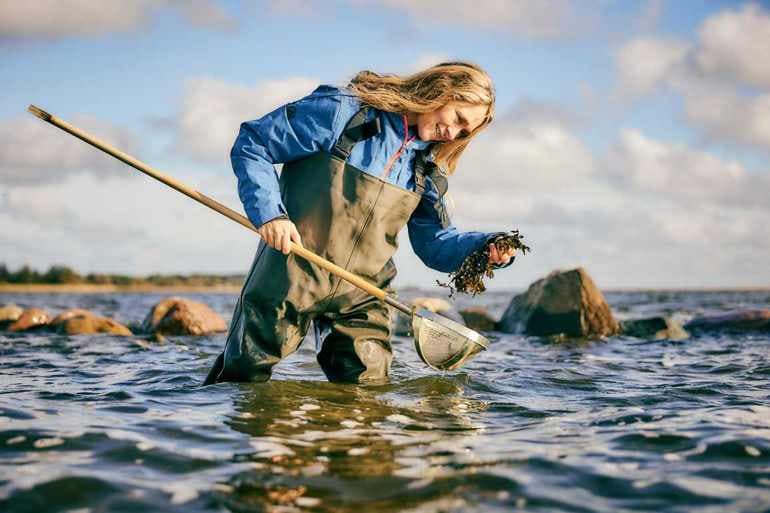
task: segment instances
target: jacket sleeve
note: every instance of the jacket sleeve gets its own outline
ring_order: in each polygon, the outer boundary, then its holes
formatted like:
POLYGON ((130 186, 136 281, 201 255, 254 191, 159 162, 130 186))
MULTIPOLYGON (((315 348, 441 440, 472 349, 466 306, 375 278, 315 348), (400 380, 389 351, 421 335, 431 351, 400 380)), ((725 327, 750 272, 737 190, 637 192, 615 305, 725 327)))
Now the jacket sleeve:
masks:
POLYGON ((442 223, 441 217, 435 206, 438 201, 438 194, 430 181, 430 187, 426 187, 426 191, 408 223, 408 230, 411 244, 416 254, 428 267, 443 272, 454 272, 471 253, 485 244, 491 234, 480 232, 459 232, 452 224, 442 223))
POLYGON ((300 100, 283 106, 259 119, 242 123, 230 155, 233 169, 238 181, 238 192, 248 218, 257 227, 273 219, 286 215, 285 208, 281 200, 278 177, 274 164, 290 162, 321 151, 329 151, 340 134, 336 134, 341 101, 340 96, 333 94, 317 94, 324 88, 319 88, 312 94, 300 100))

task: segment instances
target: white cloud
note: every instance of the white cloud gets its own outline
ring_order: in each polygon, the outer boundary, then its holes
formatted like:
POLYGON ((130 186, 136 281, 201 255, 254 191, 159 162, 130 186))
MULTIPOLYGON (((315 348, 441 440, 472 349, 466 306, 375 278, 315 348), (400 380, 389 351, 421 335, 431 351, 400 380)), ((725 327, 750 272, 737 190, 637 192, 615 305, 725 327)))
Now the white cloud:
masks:
POLYGON ((537 2, 522 0, 477 0, 473 2, 462 0, 351 0, 354 5, 379 5, 404 12, 421 23, 435 23, 452 24, 478 28, 504 30, 517 37, 528 38, 558 38, 569 37, 584 29, 590 21, 579 15, 576 3, 569 0, 541 0, 537 2))
POLYGON ((630 41, 616 52, 616 64, 622 91, 634 94, 646 94, 651 92, 666 81, 677 66, 681 65, 690 47, 688 43, 674 39, 646 38, 641 38, 630 41))
POLYGON ((685 97, 685 115, 688 122, 698 127, 713 140, 729 140, 766 150, 770 148, 770 94, 744 96, 731 91, 714 92, 708 89, 702 90, 693 89, 684 93, 685 97))
MULTIPOLYGON (((34 186, 19 186, 7 189, 0 207, 0 244, 3 248, 3 261, 13 267, 28 263, 41 269, 55 263, 63 263, 83 272, 123 272, 133 274, 146 274, 154 272, 181 273, 198 271, 239 272, 247 269, 257 242, 256 235, 224 217, 172 190, 142 176, 130 176, 100 180, 83 173, 69 176, 63 183, 34 186)), ((234 180, 230 175, 202 176, 179 174, 175 177, 195 188, 205 181, 206 193, 224 203, 238 208, 234 180)))
POLYGON ((730 205, 767 204, 765 198, 770 197, 770 180, 766 180, 764 175, 750 175, 739 162, 722 160, 706 152, 692 149, 684 145, 664 142, 652 139, 635 130, 623 130, 616 144, 612 147, 603 163, 607 175, 614 178, 625 194, 647 193, 658 199, 665 198, 690 205, 730 205))
POLYGON ((584 181, 594 170, 593 158, 587 147, 570 131, 570 124, 575 123, 565 113, 542 104, 536 104, 524 101, 509 113, 501 117, 476 140, 470 144, 464 155, 453 182, 455 191, 494 192, 523 190, 543 192, 550 192, 568 189, 584 181), (488 179, 491 174, 495 180, 488 179))
MULTIPOLYGON (((38 184, 62 181, 67 175, 88 170, 98 176, 103 176, 117 173, 123 165, 94 148, 53 126, 31 116, 23 118, 17 118, 0 122, 0 184, 38 184)), ((89 132, 104 141, 129 151, 136 146, 133 137, 124 130, 83 115, 75 115, 69 122, 89 132)))
MULTIPOLYGON (((90 0, 6 0, 3 4, 3 15, 0 19, 0 37, 21 38, 39 38, 90 37, 117 32, 127 32, 151 25, 160 12, 171 11, 195 26, 229 30, 237 24, 236 19, 215 0, 104 0, 97 2, 90 0)), ((368 6, 377 5, 404 12, 421 23, 427 21, 460 25, 476 28, 489 28, 505 30, 518 37, 533 38, 564 38, 584 30, 591 22, 588 16, 579 13, 579 5, 573 0, 541 0, 537 2, 522 0, 479 0, 470 3, 460 0, 349 0, 355 6, 368 6)), ((323 16, 329 7, 326 3, 310 0, 269 0, 259 7, 258 14, 303 15, 323 16)))
POLYGON ((630 40, 617 51, 615 57, 620 85, 632 92, 642 94, 651 92, 655 87, 673 82, 682 90, 692 83, 701 84, 711 82, 745 85, 761 89, 770 88, 770 60, 763 57, 770 46, 770 14, 757 4, 746 4, 741 10, 727 9, 714 14, 703 22, 698 31, 698 39, 693 44, 678 39, 655 37, 641 37, 630 40))
MULTIPOLYGON (((770 218, 770 213, 766 208, 736 205, 732 206, 705 203, 698 206, 670 202, 664 203, 648 214, 661 236, 660 240, 671 245, 680 252, 688 254, 692 261, 704 258, 713 258, 720 251, 732 256, 737 255, 736 251, 750 248, 755 252, 754 256, 767 258, 770 253, 770 241, 760 235, 765 231, 770 218), (701 248, 705 249, 701 255, 697 252, 701 248)), ((764 279, 770 279, 770 273, 764 279)))
POLYGON ((230 149, 237 135, 240 124, 244 121, 258 118, 286 102, 300 98, 310 93, 319 83, 318 79, 303 77, 293 77, 281 80, 271 80, 260 82, 252 87, 234 84, 215 79, 201 78, 188 81, 182 103, 182 108, 178 122, 178 146, 196 158, 216 162, 228 162, 230 149))
POLYGON ((10 0, 3 4, 3 15, 0 19, 0 34, 7 37, 45 37, 86 36, 130 30, 147 20, 149 11, 161 3, 154 0, 140 0, 132 2, 122 2, 118 0, 107 0, 103 2, 95 2, 88 0, 41 0, 32 2, 23 0, 10 0))
POLYGON ((755 3, 745 5, 742 9, 723 11, 707 19, 702 25, 699 31, 700 44, 695 53, 695 61, 700 71, 709 75, 726 76, 758 88, 770 88, 770 61, 767 57, 768 48, 770 48, 770 14, 755 3))
POLYGON ((238 25, 236 19, 232 16, 214 0, 172 0, 170 6, 178 10, 185 19, 193 25, 198 27, 225 30, 229 30, 234 28, 238 25))
POLYGON ((133 0, 129 1, 113 0, 102 0, 97 2, 92 0, 5 0, 2 5, 3 13, 0 17, 0 37, 21 38, 43 38, 86 37, 135 30, 151 23, 155 14, 164 8, 171 8, 194 25, 213 28, 228 28, 233 26, 234 20, 215 2, 208 0, 133 0))
POLYGON ((644 95, 664 87, 676 92, 683 98, 684 118, 690 125, 713 141, 749 146, 766 151, 770 149, 770 61, 763 56, 770 47, 770 15, 757 4, 748 4, 741 8, 723 10, 706 19, 700 27, 698 40, 693 45, 680 40, 648 37, 633 39, 617 50, 615 62, 621 94, 644 95))

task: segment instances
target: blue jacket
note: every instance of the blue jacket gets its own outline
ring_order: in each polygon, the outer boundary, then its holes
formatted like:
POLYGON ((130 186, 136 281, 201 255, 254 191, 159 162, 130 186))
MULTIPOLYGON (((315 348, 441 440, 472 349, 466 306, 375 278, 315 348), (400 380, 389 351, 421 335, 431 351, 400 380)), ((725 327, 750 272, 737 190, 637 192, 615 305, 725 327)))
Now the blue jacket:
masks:
MULTIPOLYGON (((355 94, 348 90, 327 86, 320 86, 309 96, 279 108, 259 119, 242 123, 239 134, 231 151, 232 165, 238 181, 238 192, 248 217, 256 227, 275 218, 286 214, 280 195, 278 176, 273 164, 291 162, 319 152, 330 152, 350 118, 360 109, 361 103, 355 94), (287 106, 291 106, 291 117, 287 113, 287 106)), ((453 226, 443 227, 434 205, 439 198, 436 189, 428 177, 424 195, 408 223, 410 240, 416 254, 428 267, 444 272, 454 272, 469 254, 484 244, 491 234, 476 232, 460 232, 453 226)), ((348 160, 349 164, 372 175, 380 176, 391 158, 401 146, 404 140, 403 118, 401 114, 371 110, 370 116, 380 115, 381 133, 355 145, 348 160)), ((409 190, 415 189, 413 166, 415 150, 427 148, 430 143, 419 140, 411 126, 409 136, 415 136, 414 140, 394 163, 387 178, 389 182, 409 190)))

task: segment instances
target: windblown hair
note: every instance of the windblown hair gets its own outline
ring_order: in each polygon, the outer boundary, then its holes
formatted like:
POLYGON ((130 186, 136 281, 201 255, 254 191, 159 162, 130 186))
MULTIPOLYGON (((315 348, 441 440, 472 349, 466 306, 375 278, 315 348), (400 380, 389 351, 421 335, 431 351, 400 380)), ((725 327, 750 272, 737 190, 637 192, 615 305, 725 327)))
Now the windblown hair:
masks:
POLYGON ((456 61, 442 63, 405 77, 394 75, 383 75, 370 71, 361 71, 351 80, 349 87, 360 99, 363 103, 384 111, 402 113, 426 113, 440 109, 450 101, 459 101, 477 105, 487 105, 487 113, 482 123, 467 136, 450 141, 434 143, 433 150, 434 161, 449 174, 453 174, 460 156, 472 138, 493 120, 495 95, 491 79, 483 69, 472 63, 456 61))

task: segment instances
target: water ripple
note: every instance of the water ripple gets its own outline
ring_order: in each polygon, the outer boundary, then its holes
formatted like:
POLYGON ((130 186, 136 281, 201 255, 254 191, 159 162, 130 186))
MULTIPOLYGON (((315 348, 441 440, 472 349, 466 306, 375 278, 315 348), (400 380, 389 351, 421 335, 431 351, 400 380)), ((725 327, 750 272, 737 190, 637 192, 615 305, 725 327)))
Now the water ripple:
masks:
MULTIPOLYGON (((566 343, 495 333, 491 349, 460 372, 441 375, 426 369, 417 358, 410 339, 396 338, 392 382, 378 387, 328 384, 314 359, 311 343, 276 368, 275 379, 262 385, 222 384, 200 389, 199 385, 225 337, 172 337, 163 345, 137 338, 32 334, 0 334, 0 509, 4 511, 335 511, 481 512, 498 511, 765 511, 770 503, 770 335, 702 335, 686 341, 655 341, 618 337, 596 342, 566 343)), ((683 319, 738 307, 767 307, 767 293, 659 293, 609 294, 615 312, 627 317, 667 313, 683 319)), ((159 296, 150 295, 14 296, 2 300, 55 311, 82 306, 122 321, 138 322, 159 296)), ((235 304, 232 295, 197 296, 227 317, 235 304)), ((484 299, 495 315, 506 307, 506 298, 493 294, 484 299)))

